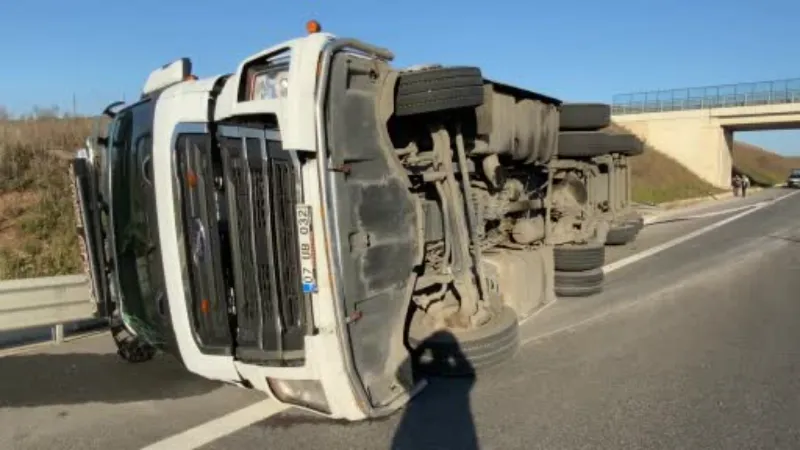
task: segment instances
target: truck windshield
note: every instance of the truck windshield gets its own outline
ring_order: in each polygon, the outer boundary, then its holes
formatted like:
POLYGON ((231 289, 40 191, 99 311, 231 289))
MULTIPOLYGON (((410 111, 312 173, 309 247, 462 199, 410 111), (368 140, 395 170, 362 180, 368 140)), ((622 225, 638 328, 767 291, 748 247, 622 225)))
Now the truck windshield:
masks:
POLYGON ((110 127, 109 155, 112 241, 115 255, 117 288, 123 320, 133 332, 156 347, 164 344, 163 308, 164 296, 153 191, 150 160, 152 149, 152 137, 154 101, 144 100, 119 112, 110 127))
POLYGON ((790 174, 790 177, 795 178, 800 177, 800 169, 793 169, 790 174))

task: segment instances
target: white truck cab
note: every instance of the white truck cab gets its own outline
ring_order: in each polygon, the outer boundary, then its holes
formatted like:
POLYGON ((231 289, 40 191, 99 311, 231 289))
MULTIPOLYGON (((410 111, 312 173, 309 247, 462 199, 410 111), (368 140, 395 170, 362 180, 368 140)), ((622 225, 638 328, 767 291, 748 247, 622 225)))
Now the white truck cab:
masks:
MULTIPOLYGON (((317 89, 325 90, 326 77, 316 77, 321 65, 329 65, 332 49, 372 52, 372 47, 342 46, 329 34, 316 33, 261 51, 242 62, 233 74, 223 77, 183 81, 165 89, 159 94, 153 118, 153 181, 166 293, 178 351, 186 367, 197 375, 261 389, 282 401, 329 415, 354 420, 376 415, 380 408, 371 407, 353 371, 348 340, 336 324, 345 320, 343 308, 337 308, 336 279, 331 272, 331 258, 323 213, 325 208, 327 160, 318 156, 318 145, 325 145, 324 131, 317 126, 318 113, 317 89), (234 311, 237 326, 229 328, 230 309, 234 311), (222 251, 220 225, 229 247, 222 251), (218 146, 220 152, 212 155, 212 146, 218 146), (227 275, 224 260, 230 260, 227 275)), ((384 407, 407 401, 400 389, 384 407)))
POLYGON ((116 104, 107 107, 108 135, 89 138, 86 153, 75 161, 76 188, 86 260, 98 313, 107 315, 121 355, 129 361, 147 361, 158 348, 177 356, 188 370, 201 376, 263 391, 279 401, 332 417, 359 420, 391 413, 404 404, 425 383, 419 374, 468 375, 511 358, 519 344, 518 322, 554 299, 559 257, 571 265, 568 282, 595 283, 603 246, 580 247, 598 236, 594 222, 582 219, 585 188, 577 176, 564 176, 578 164, 554 163, 558 147, 559 101, 537 93, 484 79, 478 68, 429 66, 404 70, 392 69, 389 50, 323 33, 312 20, 308 36, 285 42, 248 57, 229 75, 196 79, 186 58, 152 72, 138 101, 115 112, 116 104), (570 243, 554 256, 554 244, 570 243))

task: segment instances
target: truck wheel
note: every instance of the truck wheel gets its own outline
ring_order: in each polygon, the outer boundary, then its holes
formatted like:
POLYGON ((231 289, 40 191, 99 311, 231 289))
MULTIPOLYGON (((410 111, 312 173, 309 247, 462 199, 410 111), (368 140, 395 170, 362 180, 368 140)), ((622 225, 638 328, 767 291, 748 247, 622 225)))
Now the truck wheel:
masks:
POLYGON ((561 105, 560 110, 560 130, 565 131, 595 131, 606 127, 610 124, 611 118, 610 106, 608 104, 594 103, 571 103, 561 105))
POLYGON ((630 134, 618 134, 616 135, 607 135, 606 145, 608 150, 607 153, 619 153, 628 156, 635 156, 644 153, 644 146, 642 141, 634 135, 630 134))
POLYGON ((600 132, 583 131, 560 132, 559 139, 558 155, 562 157, 571 158, 589 158, 614 153, 623 154, 629 156, 635 156, 641 154, 644 150, 642 141, 634 135, 628 134, 623 134, 613 135, 600 132))
POLYGON ((576 245, 568 244, 554 247, 554 263, 556 271, 572 272, 576 272, 600 268, 604 265, 605 259, 605 249, 603 245, 595 243, 593 244, 576 245))
POLYGON ((452 329, 433 330, 422 320, 425 313, 419 310, 415 312, 410 324, 408 341, 411 348, 411 356, 415 369, 424 374, 436 376, 471 376, 483 369, 496 365, 513 357, 519 346, 519 334, 516 314, 511 308, 504 306, 487 323, 477 328, 468 330, 452 329))
POLYGON ((415 71, 401 73, 398 78, 395 97, 395 116, 407 116, 462 108, 477 107, 483 103, 484 96, 483 79, 480 69, 476 67, 436 67, 415 71))
POLYGON ((602 292, 603 288, 604 274, 602 268, 577 272, 555 272, 555 281, 554 288, 556 296, 567 297, 583 297, 588 296, 602 292))
POLYGON ((540 164, 547 164, 557 152, 558 148, 559 130, 559 113, 556 107, 552 105, 543 105, 542 112, 540 140, 540 148, 537 160, 540 164))
POLYGON ((640 230, 638 222, 627 222, 610 229, 607 235, 605 245, 624 245, 634 241, 640 230))
POLYGON ((559 133, 558 150, 558 156, 564 158, 590 158, 603 155, 610 153, 606 142, 609 135, 600 132, 592 131, 569 131, 559 133))

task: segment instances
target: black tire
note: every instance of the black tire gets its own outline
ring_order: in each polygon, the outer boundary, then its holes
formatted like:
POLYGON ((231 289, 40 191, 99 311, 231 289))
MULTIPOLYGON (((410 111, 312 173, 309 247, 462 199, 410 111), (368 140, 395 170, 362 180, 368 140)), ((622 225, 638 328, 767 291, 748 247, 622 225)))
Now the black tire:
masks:
POLYGON ((611 119, 611 112, 610 105, 598 103, 573 103, 560 105, 560 130, 565 131, 595 131, 609 126, 611 119))
POLYGON ((395 98, 395 116, 405 116, 481 106, 484 100, 483 78, 480 69, 476 67, 458 67, 442 68, 438 67, 403 73, 398 76, 395 98))
POLYGON ((607 153, 619 153, 628 156, 634 156, 642 154, 644 151, 644 144, 639 138, 634 135, 628 134, 619 134, 615 135, 608 135, 606 141, 607 149, 607 153))
POLYGON ((599 293, 603 291, 604 274, 603 269, 596 269, 578 272, 555 272, 555 280, 554 289, 557 296, 566 297, 583 297, 599 293))
POLYGON ((635 156, 643 153, 644 149, 642 141, 634 135, 628 134, 623 134, 613 135, 600 132, 583 131, 560 132, 559 139, 558 155, 567 158, 589 158, 608 154, 617 153, 629 156, 635 156))
POLYGON ((594 244, 575 245, 569 244, 565 245, 561 245, 554 247, 554 263, 556 271, 575 272, 590 270, 600 268, 605 264, 605 247, 601 244, 594 244))
POLYGON ((418 310, 412 318, 409 328, 409 343, 413 363, 416 370, 423 374, 437 376, 471 376, 483 369, 496 365, 513 357, 519 347, 519 332, 516 314, 510 307, 504 306, 487 323, 476 329, 466 330, 448 329, 440 331, 429 329, 422 319, 424 313, 418 310))
POLYGON ((635 222, 631 221, 611 228, 607 234, 605 245, 624 245, 634 241, 640 230, 641 229, 637 221, 635 222))
POLYGON ((589 158, 609 154, 607 142, 609 135, 600 132, 586 131, 570 131, 559 133, 558 150, 558 156, 564 158, 589 158))

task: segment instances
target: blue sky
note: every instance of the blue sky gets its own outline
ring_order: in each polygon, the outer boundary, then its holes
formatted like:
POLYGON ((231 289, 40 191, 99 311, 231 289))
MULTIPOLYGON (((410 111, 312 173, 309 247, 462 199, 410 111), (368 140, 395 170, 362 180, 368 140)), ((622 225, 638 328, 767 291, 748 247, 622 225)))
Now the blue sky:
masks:
MULTIPOLYGON (((794 48, 800 5, 798 0, 685 0, 529 1, 407 0, 399 2, 355 0, 323 1, 188 1, 6 0, 0 6, 0 103, 15 112, 27 112, 34 104, 72 109, 73 95, 79 112, 95 112, 111 100, 135 98, 150 70, 179 57, 191 56, 198 76, 231 72, 239 60, 262 48, 304 33, 304 23, 312 17, 320 21, 327 32, 358 38, 393 49, 399 66, 430 62, 478 65, 490 77, 568 100, 610 102, 613 95, 637 91, 792 78, 800 78, 800 61, 794 48)), ((785 153, 800 154, 800 131, 740 134, 736 137, 785 153)))

